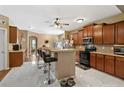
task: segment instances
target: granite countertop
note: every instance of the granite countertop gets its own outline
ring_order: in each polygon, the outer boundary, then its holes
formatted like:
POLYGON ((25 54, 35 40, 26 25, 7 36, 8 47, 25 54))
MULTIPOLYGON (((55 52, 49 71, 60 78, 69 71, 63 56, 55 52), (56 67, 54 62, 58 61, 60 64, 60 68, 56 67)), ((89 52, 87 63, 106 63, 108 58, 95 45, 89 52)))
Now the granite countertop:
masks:
POLYGON ((97 52, 89 52, 92 53, 99 54, 111 56, 122 57, 124 57, 123 55, 117 55, 113 53, 109 53, 97 52))
POLYGON ((51 49, 51 52, 71 52, 76 51, 76 49, 51 49))
POLYGON ((25 49, 21 49, 16 51, 14 50, 9 50, 9 52, 25 52, 27 50, 25 49))

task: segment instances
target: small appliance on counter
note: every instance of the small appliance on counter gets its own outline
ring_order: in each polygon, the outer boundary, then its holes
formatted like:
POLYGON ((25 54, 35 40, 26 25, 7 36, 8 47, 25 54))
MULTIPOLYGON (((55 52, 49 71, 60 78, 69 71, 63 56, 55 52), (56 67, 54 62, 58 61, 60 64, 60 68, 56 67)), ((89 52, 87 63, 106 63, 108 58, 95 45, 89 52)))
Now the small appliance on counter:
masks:
POLYGON ((116 45, 118 46, 114 46, 114 54, 119 55, 124 55, 124 45, 116 45))
POLYGON ((20 50, 21 49, 21 45, 19 44, 14 44, 13 46, 13 50, 16 51, 20 50))

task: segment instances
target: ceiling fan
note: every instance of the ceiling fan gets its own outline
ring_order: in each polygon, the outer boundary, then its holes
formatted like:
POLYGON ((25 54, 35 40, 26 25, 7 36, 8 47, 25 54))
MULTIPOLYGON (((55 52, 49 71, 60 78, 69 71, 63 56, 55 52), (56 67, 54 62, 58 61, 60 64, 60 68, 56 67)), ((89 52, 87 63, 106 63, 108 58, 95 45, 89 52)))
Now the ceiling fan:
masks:
POLYGON ((63 28, 63 26, 69 26, 69 24, 68 23, 64 23, 64 20, 60 20, 60 18, 55 18, 55 19, 50 26, 53 27, 59 28, 63 28))

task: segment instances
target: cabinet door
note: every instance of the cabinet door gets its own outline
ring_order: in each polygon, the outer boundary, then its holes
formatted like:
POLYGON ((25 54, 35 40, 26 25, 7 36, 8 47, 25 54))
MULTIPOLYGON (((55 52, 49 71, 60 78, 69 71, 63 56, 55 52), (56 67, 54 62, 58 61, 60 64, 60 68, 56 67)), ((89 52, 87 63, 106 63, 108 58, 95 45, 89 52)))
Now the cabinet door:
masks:
POLYGON ((120 57, 116 57, 115 66, 115 72, 116 76, 117 76, 124 79, 124 58, 120 57))
POLYGON ((93 35, 93 26, 91 25, 87 27, 87 35, 88 37, 92 37, 93 35))
POLYGON ((90 53, 90 66, 94 68, 96 68, 96 54, 92 53, 90 53))
POLYGON ((73 35, 74 45, 78 45, 78 33, 73 33, 73 35))
POLYGON ((116 24, 116 35, 115 33, 116 37, 116 43, 119 44, 124 44, 124 22, 120 22, 116 24))
POLYGON ((100 54, 97 54, 96 61, 96 68, 99 70, 104 71, 104 55, 100 54))
POLYGON ((83 31, 83 36, 84 38, 88 36, 87 33, 88 35, 87 31, 87 27, 85 27, 83 31))
POLYGON ((80 46, 83 42, 82 43, 83 39, 82 40, 83 36, 83 31, 79 31, 81 32, 78 32, 78 43, 80 46))
POLYGON ((9 26, 9 43, 16 43, 17 41, 17 27, 9 26))
POLYGON ((94 38, 94 43, 97 44, 102 44, 102 36, 103 34, 102 29, 102 25, 94 25, 93 28, 94 36, 93 34, 94 38))
POLYGON ((105 56, 105 72, 106 72, 113 75, 115 74, 114 71, 115 67, 114 69, 114 56, 105 56))
POLYGON ((81 52, 77 51, 76 52, 76 62, 80 62, 80 58, 79 53, 81 52))
POLYGON ((10 52, 9 55, 9 67, 14 67, 21 66, 23 63, 23 52, 10 52))
POLYGON ((114 37, 115 25, 113 24, 109 24, 111 25, 104 25, 103 28, 103 43, 106 44, 114 44, 114 37))

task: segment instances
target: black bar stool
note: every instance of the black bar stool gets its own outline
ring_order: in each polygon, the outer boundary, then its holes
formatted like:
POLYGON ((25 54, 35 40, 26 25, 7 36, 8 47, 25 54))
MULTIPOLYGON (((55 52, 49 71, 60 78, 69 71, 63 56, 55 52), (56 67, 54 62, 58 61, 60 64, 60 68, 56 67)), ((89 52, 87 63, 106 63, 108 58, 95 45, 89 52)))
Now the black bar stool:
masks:
POLYGON ((52 81, 50 77, 50 71, 51 63, 53 62, 57 62, 57 58, 49 56, 47 56, 47 55, 43 50, 42 53, 42 57, 44 61, 44 62, 48 64, 48 81, 47 81, 49 85, 50 83, 51 85, 52 81))
MULTIPOLYGON (((50 83, 51 85, 52 81, 50 77, 50 72, 51 62, 57 62, 57 58, 53 57, 50 56, 52 55, 47 55, 45 51, 38 49, 37 51, 40 56, 41 57, 42 57, 45 63, 48 64, 48 81, 47 81, 49 85, 50 83)), ((44 71, 45 71, 45 70, 44 69, 44 71)))

